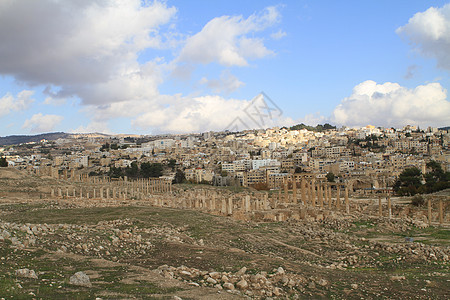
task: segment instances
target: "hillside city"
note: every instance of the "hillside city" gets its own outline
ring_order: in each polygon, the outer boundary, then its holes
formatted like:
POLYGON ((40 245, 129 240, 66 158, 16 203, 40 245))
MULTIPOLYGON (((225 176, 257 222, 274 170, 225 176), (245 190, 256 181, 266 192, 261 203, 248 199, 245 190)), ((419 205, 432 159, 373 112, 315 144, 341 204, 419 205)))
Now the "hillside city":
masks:
POLYGON ((43 139, 39 142, 33 142, 0 147, 0 155, 12 167, 31 170, 42 175, 55 176, 56 169, 60 177, 74 169, 81 173, 93 176, 106 176, 117 178, 159 177, 172 180, 176 183, 186 182, 219 186, 234 186, 253 187, 259 190, 277 189, 281 187, 285 177, 294 173, 308 172, 314 174, 316 178, 341 182, 352 182, 353 193, 362 194, 379 189, 391 189, 401 173, 407 168, 417 168, 423 174, 429 173, 429 163, 433 161, 439 164, 444 172, 450 171, 450 156, 449 148, 450 134, 448 130, 429 127, 425 130, 414 126, 406 126, 400 129, 369 126, 358 128, 336 128, 328 124, 311 127, 302 124, 290 127, 248 130, 237 132, 207 132, 200 134, 163 135, 153 136, 88 134, 73 134, 52 141, 43 139))

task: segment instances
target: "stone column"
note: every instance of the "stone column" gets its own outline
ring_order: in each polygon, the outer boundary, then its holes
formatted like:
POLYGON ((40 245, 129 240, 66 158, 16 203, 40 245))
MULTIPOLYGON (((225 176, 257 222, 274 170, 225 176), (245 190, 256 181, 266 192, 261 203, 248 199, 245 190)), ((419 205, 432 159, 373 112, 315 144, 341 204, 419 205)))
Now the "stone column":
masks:
POLYGON ((233 199, 231 196, 228 200, 227 211, 227 215, 232 215, 233 213, 233 199))
POLYGON ((247 195, 245 197, 245 203, 244 210, 247 214, 250 210, 250 197, 251 196, 247 195))
POLYGON ((439 199, 439 223, 441 227, 443 224, 443 200, 441 199, 439 199))
POLYGON ((226 202, 226 201, 223 197, 221 200, 222 204, 221 211, 224 215, 225 214, 227 213, 226 205, 227 207, 226 202))
POLYGON ((268 210, 269 205, 268 200, 268 194, 266 193, 264 193, 264 199, 263 208, 264 210, 268 210))
POLYGON ((381 217, 382 215, 382 203, 381 196, 379 196, 378 199, 378 216, 381 217))
POLYGON ((328 196, 328 209, 331 210, 332 206, 332 194, 331 185, 329 185, 327 186, 328 196))
POLYGON ((318 188, 318 203, 321 208, 323 208, 323 187, 322 183, 319 183, 318 188))
POLYGON ((337 210, 340 210, 341 206, 340 195, 340 185, 337 185, 336 203, 337 210))
POLYGON ((311 196, 312 202, 311 200, 311 205, 315 207, 316 205, 316 194, 315 187, 316 189, 315 184, 315 179, 313 178, 311 182, 311 196))
POLYGON ((345 199, 346 213, 349 213, 350 212, 349 201, 349 196, 348 198, 349 192, 347 184, 345 187, 345 199))
POLYGON ((211 210, 214 211, 216 210, 216 200, 215 193, 212 193, 211 198, 212 196, 211 205, 211 210))
POLYGON ((388 218, 391 219, 392 215, 391 199, 389 193, 387 197, 388 207, 388 218))
POLYGON ((286 175, 284 185, 284 201, 285 203, 289 203, 289 198, 288 183, 288 178, 286 175))
POLYGON ((277 198, 278 202, 276 205, 278 205, 279 202, 280 204, 282 196, 281 193, 281 191, 282 187, 280 186, 278 193, 278 200, 277 198))
POLYGON ((301 176, 301 201, 302 201, 305 206, 307 202, 306 198, 305 181, 305 180, 304 176, 301 176))
POLYGON ((308 202, 311 206, 313 202, 312 198, 313 200, 312 195, 312 190, 311 185, 309 182, 306 187, 306 189, 308 201, 308 202))
POLYGON ((55 192, 53 188, 51 188, 51 197, 54 198, 55 196, 55 192))
POLYGON ((292 174, 293 190, 293 203, 296 204, 297 202, 297 183, 296 178, 298 177, 294 174, 293 176, 292 174))

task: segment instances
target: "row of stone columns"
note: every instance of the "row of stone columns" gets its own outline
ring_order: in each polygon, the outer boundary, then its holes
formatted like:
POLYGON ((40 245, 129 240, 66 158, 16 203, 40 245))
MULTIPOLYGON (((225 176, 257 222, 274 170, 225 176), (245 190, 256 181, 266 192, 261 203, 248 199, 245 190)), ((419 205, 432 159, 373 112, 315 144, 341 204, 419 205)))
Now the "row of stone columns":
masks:
MULTIPOLYGON (((328 203, 329 207, 331 207, 330 199, 332 199, 332 185, 335 185, 337 188, 337 198, 339 198, 341 184, 334 184, 318 182, 320 183, 316 185, 316 180, 313 176, 308 183, 305 179, 306 175, 292 175, 291 180, 289 182, 289 176, 285 178, 283 183, 284 195, 284 203, 298 203, 297 190, 297 177, 301 177, 300 187, 301 193, 301 200, 303 204, 311 203, 314 207, 317 204, 323 208, 324 203, 328 203), (289 183, 292 182, 292 201, 290 201, 289 192, 289 183)), ((345 195, 346 199, 348 199, 349 193, 347 184, 345 184, 345 195)), ((279 193, 281 200, 281 187, 279 193)))

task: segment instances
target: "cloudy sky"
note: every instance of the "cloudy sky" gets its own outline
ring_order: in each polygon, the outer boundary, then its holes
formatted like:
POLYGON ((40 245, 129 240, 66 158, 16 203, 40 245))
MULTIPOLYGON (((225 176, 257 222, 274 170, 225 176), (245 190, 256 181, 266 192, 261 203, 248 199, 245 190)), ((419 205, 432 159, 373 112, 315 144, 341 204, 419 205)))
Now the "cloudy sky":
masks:
POLYGON ((265 127, 296 124, 302 122, 312 125, 327 122, 337 125, 356 126, 374 125, 400 127, 407 124, 425 126, 450 126, 450 5, 449 1, 331 1, 307 0, 277 1, 217 1, 201 0, 181 1, 101 0, 1 0, 0 5, 0 135, 31 134, 56 131, 154 134, 161 133, 182 133, 265 127))

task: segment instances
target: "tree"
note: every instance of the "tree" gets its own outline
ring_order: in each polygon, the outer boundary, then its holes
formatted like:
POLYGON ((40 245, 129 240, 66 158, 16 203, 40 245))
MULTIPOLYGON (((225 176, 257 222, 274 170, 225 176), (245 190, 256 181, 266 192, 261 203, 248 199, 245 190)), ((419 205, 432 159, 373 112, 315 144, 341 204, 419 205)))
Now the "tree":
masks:
POLYGON ((109 174, 108 172, 109 177, 114 178, 119 178, 123 176, 124 175, 122 170, 121 168, 117 168, 112 166, 110 169, 109 174))
POLYGON ((127 167, 125 170, 126 177, 127 176, 131 178, 137 178, 139 174, 139 168, 136 162, 132 162, 130 167, 127 167))
POLYGON ((141 164, 141 173, 142 177, 146 178, 151 177, 158 177, 162 176, 163 167, 162 164, 158 163, 151 163, 147 162, 141 164))
POLYGON ((422 195, 415 195, 412 199, 411 201, 412 205, 417 206, 423 206, 425 202, 425 201, 422 195))
POLYGON ((426 182, 425 187, 425 192, 430 193, 445 189, 450 187, 450 172, 444 172, 441 166, 441 164, 435 161, 431 161, 426 164, 426 167, 431 170, 425 174, 424 177, 426 182))
POLYGON ((177 184, 178 183, 183 183, 186 179, 185 174, 181 169, 177 169, 175 176, 174 181, 173 183, 177 184))
POLYGON ((334 173, 330 172, 328 173, 327 173, 326 177, 328 182, 335 182, 335 177, 334 173))
POLYGON ((109 143, 106 142, 105 144, 101 146, 100 150, 101 152, 106 151, 107 151, 111 148, 110 147, 109 143))
POLYGON ((173 171, 174 169, 176 164, 176 160, 174 159, 170 159, 168 163, 168 165, 173 171))
POLYGON ((8 163, 6 159, 6 157, 0 157, 0 167, 8 167, 8 163))
POLYGON ((422 182, 422 175, 419 169, 415 167, 410 167, 412 168, 407 168, 400 174, 398 179, 394 185, 394 190, 397 194, 401 196, 406 195, 414 195, 418 193, 419 189, 422 185, 421 180, 422 182))

